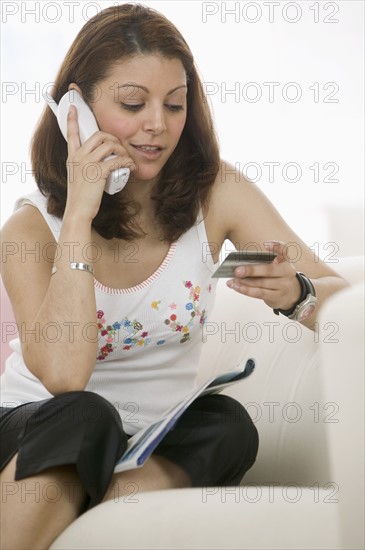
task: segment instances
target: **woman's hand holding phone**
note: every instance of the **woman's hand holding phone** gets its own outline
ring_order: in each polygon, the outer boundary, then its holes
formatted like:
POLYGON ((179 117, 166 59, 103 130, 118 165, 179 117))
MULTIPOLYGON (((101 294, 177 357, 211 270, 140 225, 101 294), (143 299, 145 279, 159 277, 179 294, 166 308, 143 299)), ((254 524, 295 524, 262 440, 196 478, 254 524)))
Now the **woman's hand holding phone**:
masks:
POLYGON ((68 112, 67 121, 67 135, 68 151, 67 166, 68 188, 65 215, 75 211, 82 218, 91 222, 98 213, 107 178, 111 172, 127 166, 132 171, 136 169, 136 165, 117 138, 111 134, 100 131, 96 132, 82 144, 80 140, 77 110, 75 106, 71 106, 68 112), (110 154, 116 155, 112 159, 106 160, 110 154))

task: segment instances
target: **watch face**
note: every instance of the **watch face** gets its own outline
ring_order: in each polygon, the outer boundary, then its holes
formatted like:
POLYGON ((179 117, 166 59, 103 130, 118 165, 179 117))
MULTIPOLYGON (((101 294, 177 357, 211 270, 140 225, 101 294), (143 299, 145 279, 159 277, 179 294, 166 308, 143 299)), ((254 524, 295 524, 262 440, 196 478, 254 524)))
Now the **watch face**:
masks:
POLYGON ((309 304, 305 306, 304 306, 302 310, 298 313, 297 319, 298 321, 302 321, 308 318, 313 312, 315 308, 315 304, 309 304))

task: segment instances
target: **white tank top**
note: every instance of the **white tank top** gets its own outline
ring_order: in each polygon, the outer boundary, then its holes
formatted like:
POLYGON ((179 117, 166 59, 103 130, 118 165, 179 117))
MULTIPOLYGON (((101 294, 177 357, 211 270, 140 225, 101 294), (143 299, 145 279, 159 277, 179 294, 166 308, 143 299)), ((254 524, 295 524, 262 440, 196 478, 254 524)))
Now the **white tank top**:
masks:
MULTIPOLYGON (((195 387, 203 338, 202 328, 213 305, 215 293, 216 279, 210 279, 215 267, 210 254, 204 223, 200 214, 196 224, 171 245, 166 257, 156 271, 142 283, 126 289, 110 289, 94 279, 99 335, 99 346, 94 370, 85 389, 101 395, 114 405, 120 414, 125 430, 129 434, 135 433, 162 415, 195 387)), ((40 382, 27 368, 22 357, 19 338, 9 342, 14 352, 7 360, 5 371, 1 378, 1 406, 12 407, 22 403, 53 397, 40 382)), ((47 213, 46 199, 38 190, 17 200, 15 209, 25 204, 32 204, 40 210, 57 242, 63 220, 47 213)))

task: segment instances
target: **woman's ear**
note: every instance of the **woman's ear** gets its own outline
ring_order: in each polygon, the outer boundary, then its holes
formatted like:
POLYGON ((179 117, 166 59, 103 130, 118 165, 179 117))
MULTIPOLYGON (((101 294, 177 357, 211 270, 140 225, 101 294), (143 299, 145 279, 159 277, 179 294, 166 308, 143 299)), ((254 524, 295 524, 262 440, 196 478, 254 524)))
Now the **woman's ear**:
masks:
POLYGON ((82 93, 81 90, 77 84, 75 83, 70 83, 68 87, 68 91, 72 90, 72 89, 76 90, 82 97, 82 93))

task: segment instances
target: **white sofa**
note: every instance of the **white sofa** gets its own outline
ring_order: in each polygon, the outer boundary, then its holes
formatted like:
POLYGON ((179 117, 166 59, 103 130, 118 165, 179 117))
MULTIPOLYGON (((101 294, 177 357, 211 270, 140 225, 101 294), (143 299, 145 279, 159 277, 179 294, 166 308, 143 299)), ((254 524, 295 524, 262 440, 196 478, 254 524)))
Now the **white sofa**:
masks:
POLYGON ((51 547, 52 550, 81 549, 304 549, 352 550, 364 548, 364 358, 363 354, 364 314, 363 258, 345 258, 333 267, 351 282, 352 286, 328 300, 320 317, 317 336, 307 329, 275 315, 262 302, 237 295, 220 282, 217 303, 213 316, 206 328, 202 367, 202 379, 213 369, 217 372, 227 370, 249 355, 257 359, 257 367, 252 376, 227 392, 245 404, 260 433, 260 447, 257 461, 238 487, 199 489, 182 489, 143 493, 99 505, 80 517, 61 534, 51 547))

